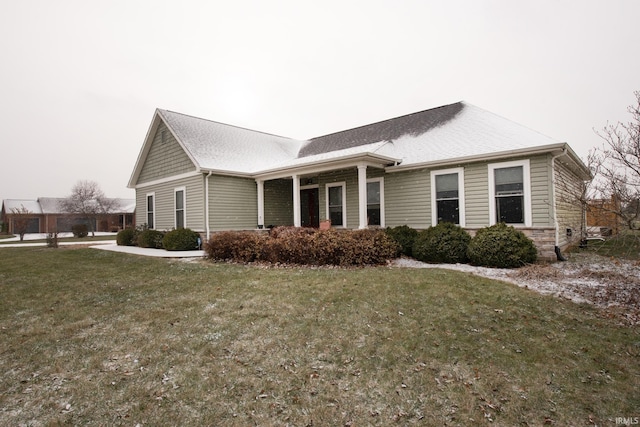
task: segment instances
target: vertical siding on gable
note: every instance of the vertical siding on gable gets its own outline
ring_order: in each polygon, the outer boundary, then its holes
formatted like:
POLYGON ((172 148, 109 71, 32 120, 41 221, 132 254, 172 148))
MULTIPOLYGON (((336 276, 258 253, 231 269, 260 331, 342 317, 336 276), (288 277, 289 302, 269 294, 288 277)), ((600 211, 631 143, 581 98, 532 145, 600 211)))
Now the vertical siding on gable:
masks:
POLYGON ((196 167, 173 136, 164 123, 161 123, 157 130, 146 158, 138 179, 137 184, 153 181, 158 179, 180 174, 196 170, 196 167), (165 141, 162 143, 162 132, 165 131, 165 141))
POLYGON ((148 186, 136 189, 136 224, 141 225, 147 223, 146 200, 147 193, 155 193, 155 229, 160 230, 169 230, 175 228, 175 189, 179 187, 185 187, 186 195, 186 227, 199 232, 205 231, 204 210, 204 183, 202 174, 190 177, 148 186))
POLYGON ((385 189, 385 221, 387 226, 392 227, 403 225, 407 225, 413 228, 420 229, 428 228, 431 224, 430 181, 430 174, 428 169, 420 169, 420 170, 392 173, 385 174, 384 191, 385 189))
POLYGON ((274 226, 293 225, 293 183, 291 179, 279 179, 264 182, 264 222, 265 226, 274 225, 274 226))
POLYGON ((257 185, 255 179, 233 177, 217 175, 212 175, 209 179, 209 198, 210 226, 212 231, 227 230, 255 229, 257 226, 257 185))

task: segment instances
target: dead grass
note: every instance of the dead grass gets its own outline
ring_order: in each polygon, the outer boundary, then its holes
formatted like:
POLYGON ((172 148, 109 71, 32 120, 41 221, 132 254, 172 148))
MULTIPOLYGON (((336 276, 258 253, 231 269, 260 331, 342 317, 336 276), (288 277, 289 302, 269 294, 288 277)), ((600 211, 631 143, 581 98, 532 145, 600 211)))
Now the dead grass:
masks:
POLYGON ((615 417, 639 416, 640 340, 638 329, 619 326, 616 322, 600 318, 596 309, 541 295, 510 285, 451 271, 380 268, 352 269, 271 269, 233 265, 151 259, 89 249, 4 249, 0 250, 0 334, 0 425, 298 425, 555 425, 614 424, 615 417))

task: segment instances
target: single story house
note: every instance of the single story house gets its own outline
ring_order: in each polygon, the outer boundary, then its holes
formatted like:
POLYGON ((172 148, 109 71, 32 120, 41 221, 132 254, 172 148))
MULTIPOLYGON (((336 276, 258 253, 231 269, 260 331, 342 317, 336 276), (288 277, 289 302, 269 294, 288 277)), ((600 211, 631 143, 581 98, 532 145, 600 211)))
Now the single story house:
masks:
POLYGON ((24 211, 28 218, 27 233, 39 233, 70 232, 73 225, 80 223, 91 225, 95 231, 113 232, 128 227, 135 227, 135 199, 112 198, 114 209, 110 213, 91 218, 77 214, 69 214, 61 209, 60 203, 65 199, 61 198, 41 197, 36 200, 14 199, 7 199, 3 200, 0 220, 7 225, 7 229, 10 234, 16 234, 14 224, 17 211, 24 211))
POLYGON ((564 248, 580 239, 584 213, 578 204, 569 203, 572 190, 591 178, 589 170, 569 146, 464 101, 306 140, 295 140, 160 109, 155 112, 128 184, 136 193, 136 222, 157 229, 188 227, 209 236, 213 231, 258 229, 282 225, 318 227, 322 220, 330 220, 333 228, 392 227, 402 225, 423 229, 442 221, 454 222, 472 233, 481 228, 501 221, 517 227, 534 240, 543 259, 555 258, 554 247, 564 248))

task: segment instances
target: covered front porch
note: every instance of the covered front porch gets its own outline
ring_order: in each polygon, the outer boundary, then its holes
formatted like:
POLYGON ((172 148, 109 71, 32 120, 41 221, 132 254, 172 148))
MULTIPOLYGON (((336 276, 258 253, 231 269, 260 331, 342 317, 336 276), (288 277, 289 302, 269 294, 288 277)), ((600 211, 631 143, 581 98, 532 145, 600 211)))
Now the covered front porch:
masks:
POLYGON ((330 220, 331 226, 337 228, 355 228, 364 229, 372 226, 384 227, 384 167, 395 162, 395 159, 367 154, 357 158, 331 164, 299 167, 285 171, 266 173, 256 179, 257 186, 258 228, 285 225, 292 225, 298 227, 319 227, 321 222, 330 220))

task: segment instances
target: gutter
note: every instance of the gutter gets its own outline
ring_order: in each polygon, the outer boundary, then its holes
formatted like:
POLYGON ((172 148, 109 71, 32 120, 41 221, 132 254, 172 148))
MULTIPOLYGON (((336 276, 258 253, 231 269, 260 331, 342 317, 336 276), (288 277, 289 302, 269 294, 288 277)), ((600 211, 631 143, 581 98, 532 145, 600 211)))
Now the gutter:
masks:
POLYGON ((463 163, 470 163, 476 161, 491 161, 505 158, 509 158, 519 156, 528 156, 540 154, 546 154, 552 151, 560 149, 566 152, 567 148, 566 143, 559 143, 539 147, 510 150, 492 154, 485 153, 462 157, 445 159, 412 164, 401 164, 397 166, 386 167, 385 172, 397 172, 445 166, 463 163))

